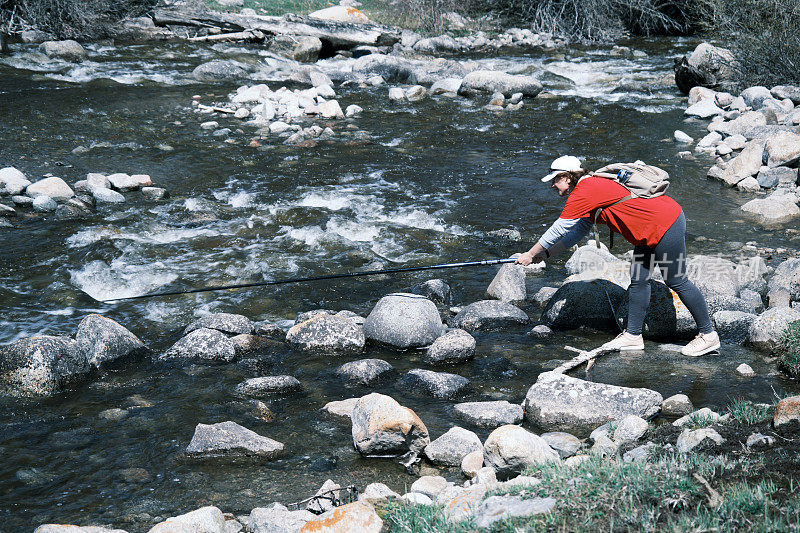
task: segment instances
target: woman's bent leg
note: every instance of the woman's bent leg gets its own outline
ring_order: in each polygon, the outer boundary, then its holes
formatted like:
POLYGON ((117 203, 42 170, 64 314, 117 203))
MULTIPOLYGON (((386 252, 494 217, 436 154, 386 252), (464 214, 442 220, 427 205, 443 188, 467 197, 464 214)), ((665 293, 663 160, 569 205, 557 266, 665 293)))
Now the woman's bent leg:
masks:
POLYGON ((656 261, 661 269, 666 285, 677 293, 680 299, 689 311, 697 324, 699 332, 704 334, 713 332, 712 322, 709 315, 706 301, 699 289, 688 279, 686 264, 686 250, 685 241, 686 221, 685 216, 682 211, 678 218, 664 235, 655 248, 656 261))
POLYGON ((644 246, 635 246, 631 267, 631 283, 628 289, 629 303, 626 331, 633 335, 641 335, 647 310, 650 302, 651 290, 649 281, 652 265, 652 250, 644 246))

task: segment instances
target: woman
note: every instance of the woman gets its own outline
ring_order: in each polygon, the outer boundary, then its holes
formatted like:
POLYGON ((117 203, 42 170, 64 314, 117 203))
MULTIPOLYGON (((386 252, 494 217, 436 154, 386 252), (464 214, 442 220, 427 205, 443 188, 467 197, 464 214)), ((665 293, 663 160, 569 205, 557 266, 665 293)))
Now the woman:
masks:
POLYGON ((582 167, 580 160, 573 156, 561 156, 552 163, 550 173, 541 180, 549 182, 559 195, 568 197, 559 219, 552 225, 532 248, 518 257, 517 263, 524 265, 544 260, 572 246, 586 236, 592 227, 592 221, 598 209, 603 209, 596 222, 605 224, 635 246, 631 269, 627 329, 614 339, 604 344, 601 349, 609 351, 640 350, 644 348, 642 330, 650 299, 649 277, 654 264, 660 267, 666 285, 676 292, 697 323, 699 335, 681 350, 683 354, 689 356, 700 356, 720 348, 719 337, 713 328, 704 297, 686 275, 685 216, 679 204, 666 195, 650 198, 633 198, 614 204, 630 194, 626 188, 613 180, 592 175, 582 167))

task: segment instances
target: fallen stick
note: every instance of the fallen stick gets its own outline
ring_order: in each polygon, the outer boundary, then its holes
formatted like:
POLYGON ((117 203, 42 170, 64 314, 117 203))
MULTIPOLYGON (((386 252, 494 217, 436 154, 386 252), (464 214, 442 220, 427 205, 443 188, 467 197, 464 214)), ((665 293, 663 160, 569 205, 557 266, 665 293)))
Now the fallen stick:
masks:
POLYGON ((262 41, 265 39, 265 35, 261 32, 257 30, 247 30, 247 31, 210 35, 194 37, 189 38, 188 41, 193 42, 216 42, 239 41, 262 41))
POLYGON ((587 370, 591 365, 595 358, 607 352, 601 350, 601 348, 596 348, 590 351, 586 351, 570 346, 565 346, 565 349, 579 353, 578 356, 560 365, 551 372, 562 374, 579 366, 585 362, 587 363, 587 370))

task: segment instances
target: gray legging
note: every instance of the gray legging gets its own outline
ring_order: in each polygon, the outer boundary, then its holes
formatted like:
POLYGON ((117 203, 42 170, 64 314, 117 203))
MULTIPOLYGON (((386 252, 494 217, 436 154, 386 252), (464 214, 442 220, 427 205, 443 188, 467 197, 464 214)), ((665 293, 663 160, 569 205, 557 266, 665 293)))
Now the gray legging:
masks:
POLYGON ((683 211, 654 248, 640 245, 635 246, 633 260, 631 266, 631 283, 629 289, 629 301, 628 320, 626 329, 628 333, 638 335, 642 333, 645 317, 650 301, 651 289, 649 281, 654 262, 660 269, 666 285, 678 294, 679 298, 690 312, 697 324, 700 333, 711 333, 713 329, 706 302, 701 292, 687 277, 686 268, 686 250, 685 241, 686 219, 683 211))

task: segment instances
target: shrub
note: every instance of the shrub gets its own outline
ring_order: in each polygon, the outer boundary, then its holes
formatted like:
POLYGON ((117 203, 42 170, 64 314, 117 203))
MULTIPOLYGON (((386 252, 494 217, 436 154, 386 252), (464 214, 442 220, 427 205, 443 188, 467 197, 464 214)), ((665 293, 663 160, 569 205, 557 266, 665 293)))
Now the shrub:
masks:
POLYGON ((781 369, 791 376, 796 378, 800 378, 800 320, 790 324, 783 334, 781 342, 781 350, 779 362, 781 369))

